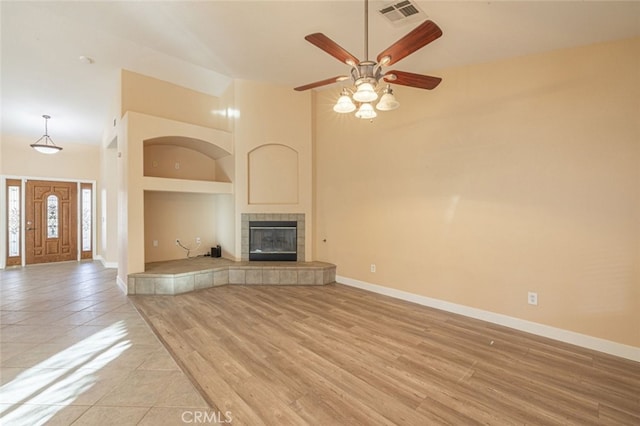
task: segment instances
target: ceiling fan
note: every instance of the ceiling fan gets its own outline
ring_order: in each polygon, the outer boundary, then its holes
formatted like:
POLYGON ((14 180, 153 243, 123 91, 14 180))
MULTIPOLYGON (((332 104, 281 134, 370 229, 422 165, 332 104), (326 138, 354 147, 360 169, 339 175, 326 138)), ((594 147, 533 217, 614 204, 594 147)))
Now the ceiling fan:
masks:
MULTIPOLYGON (((328 37, 322 33, 316 33, 305 36, 306 40, 335 58, 351 67, 350 75, 342 75, 315 82, 294 88, 298 92, 351 79, 355 89, 343 88, 340 98, 334 107, 334 111, 342 113, 348 113, 356 110, 355 101, 360 105, 356 114, 357 118, 372 119, 377 115, 371 103, 378 99, 378 87, 381 80, 385 82, 423 89, 434 89, 440 82, 442 78, 395 70, 383 71, 383 67, 394 64, 440 37, 443 32, 433 21, 427 20, 377 55, 376 60, 368 60, 368 0, 365 0, 364 11, 364 42, 365 60, 361 61, 328 37)), ((399 105, 394 96, 391 88, 389 84, 381 90, 382 96, 376 107, 379 110, 385 111, 396 109, 399 105)))

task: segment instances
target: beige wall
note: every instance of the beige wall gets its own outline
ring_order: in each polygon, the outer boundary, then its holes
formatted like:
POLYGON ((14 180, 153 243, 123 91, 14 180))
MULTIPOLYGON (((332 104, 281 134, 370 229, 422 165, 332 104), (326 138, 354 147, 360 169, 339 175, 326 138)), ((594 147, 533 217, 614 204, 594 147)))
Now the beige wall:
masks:
POLYGON ((122 69, 121 80, 121 110, 123 114, 127 111, 141 112, 146 114, 201 126, 226 130, 228 125, 226 115, 223 114, 224 108, 218 97, 188 89, 171 83, 122 69))
MULTIPOLYGON (((140 180, 142 172, 142 141, 139 142, 140 146, 137 150, 134 142, 131 147, 134 154, 140 153, 139 157, 132 160, 129 154, 130 147, 129 138, 130 130, 129 115, 125 113, 120 119, 117 130, 117 225, 118 282, 122 289, 127 288, 130 263, 136 267, 140 264, 144 265, 143 234, 143 193, 140 180), (129 212, 130 199, 133 204, 133 212, 129 212), (129 241, 131 231, 133 235, 133 242, 129 241), (130 180, 133 176, 135 180, 132 187, 130 180), (132 223, 129 220, 130 216, 137 221, 132 223), (139 166, 131 170, 131 164, 139 166)), ((131 140, 136 140, 134 135, 131 140)))
POLYGON ((2 147, 2 154, 0 158, 3 174, 9 175, 77 180, 97 180, 99 176, 100 156, 100 147, 96 145, 84 144, 74 144, 57 141, 56 144, 62 147, 62 151, 54 155, 40 154, 29 146, 36 141, 3 135, 1 143, 2 147))
POLYGON ((281 144, 266 144, 253 149, 247 154, 248 170, 248 204, 298 204, 299 196, 299 155, 295 149, 281 144))
POLYGON ((382 113, 372 124, 351 117, 338 116, 330 110, 339 89, 320 92, 316 101, 315 164, 316 259, 337 263, 338 275, 638 347, 640 340, 640 39, 635 39, 435 72, 444 82, 432 92, 400 87, 395 91, 402 106, 397 111, 382 113), (527 291, 538 292, 539 306, 527 305, 527 291), (376 264, 376 273, 370 273, 370 264, 376 264))
MULTIPOLYGON (((216 224, 216 234, 218 242, 222 248, 222 256, 226 258, 235 259, 236 257, 235 249, 236 245, 236 221, 235 217, 236 211, 235 195, 233 194, 221 194, 216 196, 215 212, 216 224)), ((225 118, 225 124, 221 128, 231 133, 233 137, 234 153, 236 144, 234 131, 236 116, 234 104, 235 94, 235 89, 234 84, 230 84, 226 91, 220 95, 220 110, 217 112, 225 118)), ((224 178, 224 180, 234 182, 234 193, 235 193, 235 156, 227 156, 216 160, 218 178, 224 178)))
MULTIPOLYGON (((311 93, 294 92, 291 87, 277 86, 253 81, 237 80, 234 83, 234 109, 238 112, 233 124, 234 134, 235 164, 235 218, 238 225, 241 213, 305 213, 307 223, 311 223, 313 218, 312 201, 312 117, 311 93), (262 178, 263 182, 254 181, 250 187, 252 172, 262 178), (264 181, 271 169, 273 176, 264 181), (295 178, 295 185, 289 180, 295 178)), ((310 226, 305 229, 305 253, 307 260, 312 260, 312 232, 310 226)), ((241 259, 241 232, 239 224, 236 228, 235 259, 241 259)))
POLYGON ((144 147, 144 176, 161 177, 179 179, 216 181, 216 164, 215 160, 193 149, 170 145, 150 145, 144 147))
MULTIPOLYGON (((110 103, 108 112, 105 116, 102 141, 100 152, 100 178, 97 191, 99 225, 97 233, 97 254, 105 265, 111 267, 117 267, 118 261, 118 153, 118 129, 121 116, 121 90, 113 94, 113 98, 110 103)), ((115 87, 121 87, 122 72, 118 70, 114 75, 115 87)))
POLYGON ((99 223, 97 234, 97 245, 96 250, 97 254, 107 266, 112 267, 117 266, 118 258, 118 224, 117 220, 118 212, 118 184, 117 173, 118 167, 117 148, 117 137, 110 144, 103 146, 100 152, 100 159, 101 165, 100 169, 101 177, 98 184, 96 196, 98 207, 98 212, 97 216, 99 223))
POLYGON ((209 194, 179 193, 144 191, 144 236, 145 262, 152 262, 186 258, 188 252, 175 244, 175 238, 179 239, 182 245, 190 249, 189 256, 191 257, 208 253, 213 245, 217 245, 215 210, 216 196, 209 194), (197 244, 196 238, 200 238, 200 244, 197 244))

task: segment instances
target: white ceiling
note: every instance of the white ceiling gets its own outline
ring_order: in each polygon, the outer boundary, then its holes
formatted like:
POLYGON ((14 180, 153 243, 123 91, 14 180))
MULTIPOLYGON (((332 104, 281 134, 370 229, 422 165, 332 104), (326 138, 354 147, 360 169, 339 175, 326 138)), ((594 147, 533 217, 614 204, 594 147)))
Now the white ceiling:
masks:
MULTIPOLYGON (((347 67, 303 39, 305 35, 321 31, 362 60, 364 52, 364 4, 362 0, 320 1, 171 1, 158 2, 136 1, 58 1, 36 2, 2 0, 0 4, 1 24, 1 60, 2 134, 19 136, 35 140, 43 134, 43 114, 50 114, 49 133, 56 143, 99 143, 115 96, 118 70, 123 68, 152 76, 207 93, 218 94, 235 78, 265 81, 292 87, 347 73, 347 67), (88 66, 77 59, 82 55, 90 56, 95 62, 88 66)), ((640 2, 636 1, 494 1, 417 1, 418 6, 444 30, 442 37, 395 65, 395 69, 437 75, 438 69, 629 37, 640 36, 640 2)), ((371 0, 369 18, 369 54, 371 58, 415 27, 419 21, 395 27, 375 11, 390 2, 371 0)))

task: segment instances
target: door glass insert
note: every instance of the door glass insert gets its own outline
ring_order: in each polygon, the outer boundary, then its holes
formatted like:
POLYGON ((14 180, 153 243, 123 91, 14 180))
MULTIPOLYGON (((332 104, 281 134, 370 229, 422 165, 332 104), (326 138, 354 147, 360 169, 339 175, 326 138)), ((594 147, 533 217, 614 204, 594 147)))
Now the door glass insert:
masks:
POLYGON ((49 195, 47 198, 47 238, 58 238, 58 224, 59 220, 58 197, 54 195, 49 195))

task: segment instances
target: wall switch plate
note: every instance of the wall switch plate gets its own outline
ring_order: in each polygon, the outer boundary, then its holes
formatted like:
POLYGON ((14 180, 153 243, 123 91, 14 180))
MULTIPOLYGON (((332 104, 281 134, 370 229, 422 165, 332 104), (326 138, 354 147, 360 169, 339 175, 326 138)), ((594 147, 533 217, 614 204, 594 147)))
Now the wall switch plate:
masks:
POLYGON ((376 271, 376 266, 375 264, 371 264, 370 267, 370 272, 375 273, 376 271))
POLYGON ((153 240, 153 247, 158 247, 159 243, 158 244, 158 240, 153 240))
POLYGON ((528 304, 537 306, 538 304, 538 296, 536 292, 528 292, 527 301, 528 299, 528 304))

